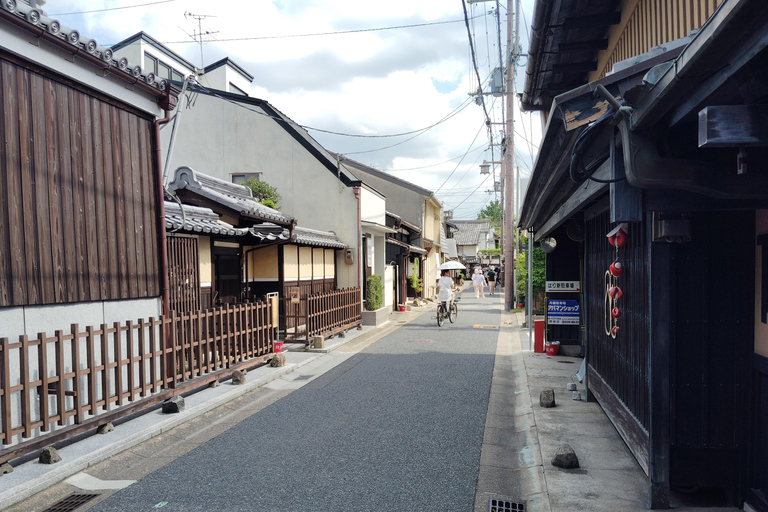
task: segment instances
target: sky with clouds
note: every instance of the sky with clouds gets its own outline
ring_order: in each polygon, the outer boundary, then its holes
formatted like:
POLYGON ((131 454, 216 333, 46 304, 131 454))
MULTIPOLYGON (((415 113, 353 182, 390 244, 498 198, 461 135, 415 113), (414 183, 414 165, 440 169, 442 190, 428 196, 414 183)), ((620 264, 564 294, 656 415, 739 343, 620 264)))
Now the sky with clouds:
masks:
MULTIPOLYGON (((51 16, 104 45, 112 45, 142 30, 199 67, 228 56, 255 78, 249 95, 266 100, 300 125, 347 135, 336 135, 310 129, 309 133, 328 150, 340 153, 432 191, 458 219, 474 219, 481 208, 496 197, 492 192, 494 175, 480 176, 479 163, 500 159, 498 145, 492 148, 482 108, 471 95, 477 88, 462 0, 390 0, 386 2, 362 2, 358 0, 256 0, 214 3, 197 0, 48 0, 43 9, 51 16), (202 47, 193 39, 201 30, 205 35, 202 47)), ((466 3, 478 71, 486 91, 492 70, 500 65, 495 1, 466 3)), ((515 158, 523 176, 530 173, 541 130, 539 114, 516 113, 515 158)), ((493 144, 500 144, 503 118, 501 98, 487 95, 484 100, 492 123, 493 144)), ((534 0, 523 0, 520 25, 522 52, 526 50, 534 0)), ((506 58, 507 0, 500 0, 502 58, 506 58)), ((522 89, 526 59, 519 59, 517 91, 522 89)), ((498 165, 494 177, 499 180, 498 165)))

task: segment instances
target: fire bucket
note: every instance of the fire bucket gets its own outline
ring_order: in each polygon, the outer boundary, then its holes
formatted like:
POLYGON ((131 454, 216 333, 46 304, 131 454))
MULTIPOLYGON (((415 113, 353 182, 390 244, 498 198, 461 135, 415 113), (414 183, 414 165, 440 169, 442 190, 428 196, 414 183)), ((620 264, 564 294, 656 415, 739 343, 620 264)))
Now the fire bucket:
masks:
POLYGON ((545 343, 546 350, 546 354, 549 356, 554 356, 558 355, 560 343, 559 341, 549 341, 545 343))
POLYGON ((278 353, 282 352, 283 342, 281 341, 275 341, 273 344, 273 351, 274 353, 278 353))
POLYGON ((398 308, 400 312, 405 312, 406 310, 406 305, 402 304, 400 304, 399 303, 398 308))

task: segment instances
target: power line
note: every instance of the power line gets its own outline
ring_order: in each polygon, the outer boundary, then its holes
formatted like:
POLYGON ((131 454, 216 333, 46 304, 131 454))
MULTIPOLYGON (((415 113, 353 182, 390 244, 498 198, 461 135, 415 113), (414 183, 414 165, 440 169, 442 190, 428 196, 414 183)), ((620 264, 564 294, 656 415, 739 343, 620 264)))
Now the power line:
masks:
POLYGON ((58 17, 73 15, 87 14, 103 12, 111 11, 128 9, 153 5, 175 2, 177 0, 161 0, 157 1, 148 3, 126 6, 85 11, 75 12, 50 14, 51 17, 55 16, 58 17))
MULTIPOLYGON (((415 28, 431 26, 458 23, 464 20, 446 20, 448 21, 431 22, 425 23, 363 29, 354 29, 350 30, 303 34, 278 35, 268 36, 261 36, 234 38, 229 38, 217 39, 216 42, 230 42, 247 41, 277 39, 296 38, 337 35, 383 31, 411 28, 415 28)), ((164 42, 161 44, 187 44, 196 41, 185 41, 176 41, 164 42)))

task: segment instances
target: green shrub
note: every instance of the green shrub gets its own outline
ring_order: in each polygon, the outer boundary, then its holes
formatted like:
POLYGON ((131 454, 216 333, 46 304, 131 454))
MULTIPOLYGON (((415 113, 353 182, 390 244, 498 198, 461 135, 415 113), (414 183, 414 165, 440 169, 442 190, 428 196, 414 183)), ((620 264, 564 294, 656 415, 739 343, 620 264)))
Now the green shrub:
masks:
POLYGON ((383 289, 381 276, 377 275, 371 275, 366 281, 367 300, 366 301, 366 310, 373 311, 382 307, 383 297, 383 289))
POLYGON ((421 293, 423 287, 423 283, 422 279, 418 277, 418 270, 420 267, 420 259, 415 257, 414 264, 414 270, 412 274, 408 278, 410 282, 411 288, 417 293, 421 293))

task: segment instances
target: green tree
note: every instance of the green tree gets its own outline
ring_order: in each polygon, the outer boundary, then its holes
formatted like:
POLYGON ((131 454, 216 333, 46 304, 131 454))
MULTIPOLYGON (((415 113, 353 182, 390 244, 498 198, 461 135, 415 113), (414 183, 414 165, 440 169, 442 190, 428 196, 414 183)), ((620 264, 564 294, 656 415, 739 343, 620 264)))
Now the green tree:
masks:
POLYGON ((367 311, 374 311, 382 307, 383 293, 383 288, 381 276, 375 274, 368 277, 366 281, 367 291, 367 298, 365 306, 367 311))
POLYGON ((242 184, 248 187, 252 190, 253 196, 259 203, 274 209, 278 209, 281 196, 277 191, 276 187, 271 186, 266 182, 257 180, 253 178, 250 178, 242 184))
MULTIPOLYGON (((534 312, 542 312, 546 281, 545 270, 545 254, 539 245, 535 244, 533 248, 533 299, 532 303, 534 312)), ((528 272, 527 259, 527 250, 528 238, 520 234, 520 250, 516 261, 517 279, 516 288, 518 300, 522 302, 521 298, 525 297, 527 293, 528 272)))
POLYGON ((491 220, 493 226, 498 229, 502 223, 502 207, 499 200, 494 200, 483 208, 478 214, 477 219, 487 219, 491 220))

